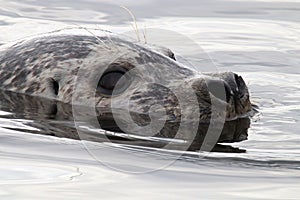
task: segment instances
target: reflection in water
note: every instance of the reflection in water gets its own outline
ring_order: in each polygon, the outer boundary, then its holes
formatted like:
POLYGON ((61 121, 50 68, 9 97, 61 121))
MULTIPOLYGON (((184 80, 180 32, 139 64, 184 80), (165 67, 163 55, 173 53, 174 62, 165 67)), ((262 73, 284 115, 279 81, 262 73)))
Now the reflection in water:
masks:
MULTIPOLYGON (((169 144, 168 148, 179 150, 184 148, 185 142, 184 140, 171 140, 176 135, 171 133, 167 135, 158 134, 154 136, 139 136, 132 134, 124 133, 116 124, 110 111, 106 110, 97 109, 97 114, 99 112, 98 121, 102 129, 96 127, 89 123, 89 120, 82 122, 75 122, 80 124, 76 129, 73 118, 71 105, 42 98, 9 92, 1 92, 0 110, 10 112, 11 114, 1 116, 2 118, 17 119, 23 119, 26 126, 27 125, 36 129, 29 128, 27 131, 33 133, 73 139, 79 140, 80 139, 97 142, 109 142, 142 146, 161 148, 169 144), (77 129, 80 128, 80 134, 79 136, 77 129)), ((218 141, 220 143, 224 142, 229 143, 246 140, 248 135, 247 133, 250 123, 250 118, 242 118, 232 121, 226 122, 218 141)), ((194 151, 199 150, 204 140, 209 124, 205 123, 200 123, 198 133, 190 145, 189 150, 194 151)), ((213 151, 220 152, 230 152, 241 153, 246 151, 226 145, 216 144, 213 151)), ((15 130, 26 131, 24 127, 17 128, 15 127, 4 127, 6 128, 15 130)), ((179 124, 174 124, 174 122, 166 122, 165 127, 175 126, 179 126, 179 124)), ((86 119, 92 118, 93 116, 88 116, 90 113, 81 113, 84 114, 86 119)))

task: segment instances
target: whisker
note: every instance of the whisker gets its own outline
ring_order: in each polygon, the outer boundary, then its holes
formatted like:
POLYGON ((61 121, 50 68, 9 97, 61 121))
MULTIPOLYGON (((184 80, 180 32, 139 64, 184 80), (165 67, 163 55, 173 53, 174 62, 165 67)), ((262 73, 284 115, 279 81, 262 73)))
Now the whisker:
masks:
POLYGON ((144 23, 143 34, 145 44, 147 44, 146 30, 146 25, 144 23))
MULTIPOLYGON (((111 38, 111 37, 110 33, 109 35, 107 31, 103 31, 106 36, 111 44, 112 44, 113 48, 114 46, 117 51, 118 49, 118 47, 111 38)), ((103 30, 101 28, 100 26, 100 30, 103 30)))
POLYGON ((133 21, 134 27, 135 32, 137 37, 138 42, 142 41, 140 39, 139 31, 135 16, 133 14, 128 8, 124 6, 119 6, 122 8, 126 10, 130 15, 133 21))
POLYGON ((105 43, 102 39, 101 41, 101 38, 96 35, 91 31, 87 28, 86 27, 82 27, 82 26, 75 23, 71 23, 74 25, 82 29, 83 29, 89 33, 96 38, 97 41, 100 42, 99 45, 102 44, 108 49, 111 50, 111 48, 106 44, 105 43))

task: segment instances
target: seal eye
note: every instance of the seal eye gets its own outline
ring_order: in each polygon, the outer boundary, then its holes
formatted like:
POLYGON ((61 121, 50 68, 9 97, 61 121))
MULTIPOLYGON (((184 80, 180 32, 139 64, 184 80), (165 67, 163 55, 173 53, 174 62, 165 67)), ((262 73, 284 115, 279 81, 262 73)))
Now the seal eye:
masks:
POLYGON ((111 72, 106 74, 101 78, 100 82, 100 86, 105 89, 109 90, 113 90, 115 87, 117 83, 121 78, 123 75, 123 73, 117 72, 111 72))
POLYGON ((124 72, 122 71, 111 71, 104 74, 103 75, 100 79, 99 83, 98 84, 98 89, 102 94, 107 95, 111 95, 115 94, 116 95, 121 93, 125 91, 128 87, 131 81, 130 77, 124 72))

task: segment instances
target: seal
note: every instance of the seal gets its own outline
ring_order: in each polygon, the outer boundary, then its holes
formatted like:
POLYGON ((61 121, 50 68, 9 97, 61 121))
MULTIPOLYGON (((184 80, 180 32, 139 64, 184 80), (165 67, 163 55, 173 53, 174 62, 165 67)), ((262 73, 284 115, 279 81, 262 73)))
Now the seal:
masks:
MULTIPOLYGON (((54 100, 58 102, 75 105, 90 106, 101 109, 98 114, 101 127, 107 130, 118 132, 124 132, 131 131, 135 133, 140 132, 140 128, 136 130, 132 127, 126 130, 119 123, 115 123, 116 116, 113 117, 112 104, 115 110, 129 110, 131 119, 126 122, 127 118, 119 116, 124 126, 133 121, 141 127, 146 126, 154 119, 148 114, 154 109, 154 114, 164 112, 166 122, 161 129, 157 131, 156 136, 165 137, 173 137, 183 117, 198 124, 209 123, 214 112, 225 117, 225 122, 247 117, 252 108, 247 87, 242 78, 233 72, 211 73, 202 74, 197 71, 177 62, 173 52, 167 48, 154 45, 147 45, 133 42, 118 36, 110 32, 101 30, 93 35, 82 29, 73 29, 71 30, 62 30, 22 40, 13 44, 0 47, 0 90, 7 91, 54 100), (226 108, 222 110, 212 108, 213 102, 226 108), (198 103, 192 103, 193 94, 186 92, 192 90, 198 103), (183 111, 179 95, 185 103, 185 114, 183 111), (194 116, 199 116, 196 120, 194 116)), ((180 138, 189 139, 188 132, 180 134, 180 138)), ((203 134, 198 132, 202 136, 197 138, 198 142, 203 140, 203 134)))

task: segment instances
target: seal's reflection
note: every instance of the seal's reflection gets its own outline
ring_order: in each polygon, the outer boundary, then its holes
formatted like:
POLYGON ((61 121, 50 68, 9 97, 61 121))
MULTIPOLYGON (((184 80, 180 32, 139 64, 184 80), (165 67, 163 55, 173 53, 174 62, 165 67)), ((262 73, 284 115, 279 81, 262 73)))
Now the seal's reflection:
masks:
MULTIPOLYGON (((172 134, 169 133, 177 129, 178 124, 171 122, 166 122, 167 126, 164 127, 172 127, 172 130, 165 129, 153 137, 136 137, 123 134, 114 121, 110 112, 106 110, 97 109, 97 113, 101 113, 98 117, 98 122, 103 130, 97 133, 91 129, 81 130, 81 135, 79 136, 73 121, 72 106, 68 104, 64 104, 56 101, 9 92, 5 92, 1 91, 0 110, 12 113, 11 115, 1 116, 2 117, 14 119, 30 119, 31 121, 25 124, 39 129, 41 131, 28 131, 31 133, 41 134, 73 139, 80 139, 98 142, 103 142, 108 140, 115 143, 144 146, 150 147, 161 148, 168 144, 168 148, 175 149, 181 149, 181 143, 177 143, 173 141, 170 146, 170 140, 165 139, 172 139, 172 134), (110 134, 114 132, 117 134, 110 134)), ((219 143, 232 143, 247 140, 247 134, 250 123, 249 117, 246 117, 235 120, 226 122, 223 128, 217 144, 216 143, 212 151, 219 152, 228 152, 241 153, 247 150, 237 148, 227 145, 223 145, 219 143)), ((198 133, 192 142, 188 150, 193 151, 199 150, 204 140, 209 124, 205 123, 200 123, 198 129, 198 133)), ((25 132, 26 130, 15 128, 12 129, 25 132)), ((89 124, 85 124, 85 126, 89 126, 89 124)))

